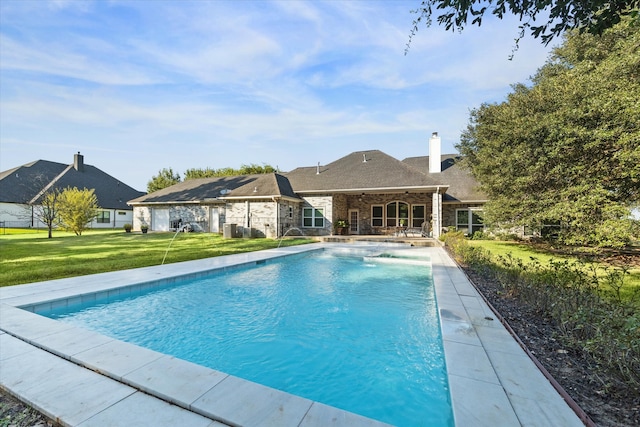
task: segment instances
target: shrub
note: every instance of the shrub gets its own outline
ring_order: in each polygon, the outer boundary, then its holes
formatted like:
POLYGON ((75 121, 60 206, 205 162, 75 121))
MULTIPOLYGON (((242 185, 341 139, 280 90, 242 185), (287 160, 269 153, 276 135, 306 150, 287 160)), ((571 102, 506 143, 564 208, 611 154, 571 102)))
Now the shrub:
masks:
POLYGON ((551 261, 544 265, 535 259, 525 263, 519 258, 514 258, 510 254, 492 259, 487 251, 479 251, 469 246, 463 237, 448 232, 444 243, 454 254, 456 259, 489 278, 498 282, 505 292, 543 316, 552 318, 557 325, 566 345, 570 345, 578 351, 587 352, 596 366, 609 372, 632 389, 638 390, 640 383, 640 299, 640 290, 630 298, 622 298, 621 293, 628 270, 610 267, 604 275, 599 274, 595 266, 581 262, 551 261))

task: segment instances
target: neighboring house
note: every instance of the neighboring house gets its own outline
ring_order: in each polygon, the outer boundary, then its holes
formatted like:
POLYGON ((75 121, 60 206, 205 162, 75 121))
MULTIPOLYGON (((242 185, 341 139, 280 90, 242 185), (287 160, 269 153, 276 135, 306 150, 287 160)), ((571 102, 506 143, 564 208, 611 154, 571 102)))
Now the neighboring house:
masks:
POLYGON ((152 230, 177 230, 181 224, 196 223, 205 231, 230 233, 234 227, 236 235, 249 236, 282 237, 289 229, 296 228, 304 235, 329 235, 334 233, 333 225, 339 220, 349 221, 348 233, 363 235, 426 231, 431 236, 438 237, 444 228, 454 228, 470 234, 483 228, 481 211, 487 198, 477 190, 477 182, 455 162, 458 158, 454 155, 441 156, 440 139, 435 132, 430 139, 430 156, 408 158, 400 161, 378 150, 354 152, 325 166, 303 167, 284 173, 189 180, 129 201, 134 210, 134 228, 139 229, 141 224, 148 224, 152 230))
POLYGON ((132 188, 97 168, 93 166, 84 164, 84 157, 79 153, 74 155, 74 163, 66 164, 42 160, 38 160, 0 173, 0 221, 7 227, 46 227, 44 223, 39 222, 34 213, 43 194, 52 189, 62 190, 68 187, 82 189, 93 189, 98 201, 98 216, 89 226, 93 228, 112 228, 121 227, 126 223, 131 223, 133 219, 133 210, 126 202, 145 193, 132 188))

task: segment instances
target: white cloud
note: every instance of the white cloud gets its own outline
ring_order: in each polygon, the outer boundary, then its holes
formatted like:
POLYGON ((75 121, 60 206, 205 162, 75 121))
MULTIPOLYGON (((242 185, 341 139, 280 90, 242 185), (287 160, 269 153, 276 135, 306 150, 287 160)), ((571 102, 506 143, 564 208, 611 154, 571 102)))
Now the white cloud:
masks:
POLYGON ((122 170, 138 181, 144 172, 148 178, 162 167, 172 166, 177 170, 202 166, 222 167, 241 164, 210 163, 241 158, 243 163, 268 162, 286 169, 319 161, 328 162, 357 149, 378 148, 401 157, 424 154, 429 133, 439 130, 445 145, 452 147, 467 122, 469 109, 507 94, 510 84, 523 81, 543 64, 548 49, 526 40, 513 61, 508 61, 517 22, 466 30, 462 34, 448 33, 442 28, 420 28, 406 57, 404 53, 417 2, 185 1, 132 1, 88 2, 64 1, 48 3, 4 0, 0 4, 0 85, 2 90, 0 128, 4 168, 32 161, 33 150, 15 148, 39 143, 38 154, 45 159, 73 146, 73 151, 100 152, 100 160, 114 165, 93 164, 106 170, 121 170, 117 156, 112 159, 105 153, 147 152, 148 158, 122 170), (175 149, 196 155, 176 157, 175 149))

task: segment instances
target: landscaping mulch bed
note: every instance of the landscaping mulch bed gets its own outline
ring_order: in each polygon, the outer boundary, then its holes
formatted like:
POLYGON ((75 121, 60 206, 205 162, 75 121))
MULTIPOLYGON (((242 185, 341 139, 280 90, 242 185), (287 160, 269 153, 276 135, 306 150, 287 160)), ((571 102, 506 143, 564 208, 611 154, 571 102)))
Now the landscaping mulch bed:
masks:
MULTIPOLYGON (((565 345, 554 322, 533 311, 515 299, 505 294, 496 282, 480 275, 468 268, 462 266, 473 284, 509 325, 533 355, 597 426, 607 427, 640 426, 640 390, 630 388, 613 376, 596 368, 596 362, 585 353, 565 345)), ((640 256, 631 260, 625 260, 636 266, 640 256)))
POLYGON ((0 388, 0 427, 52 427, 57 425, 35 410, 26 405, 0 388))

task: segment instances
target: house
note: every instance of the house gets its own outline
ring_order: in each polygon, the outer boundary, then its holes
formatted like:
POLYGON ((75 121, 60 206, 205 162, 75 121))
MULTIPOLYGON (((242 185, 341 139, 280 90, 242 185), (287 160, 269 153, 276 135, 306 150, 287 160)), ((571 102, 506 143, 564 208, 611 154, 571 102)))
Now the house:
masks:
POLYGON ((441 155, 441 140, 435 132, 430 139, 429 156, 407 158, 400 161, 378 150, 354 152, 327 165, 297 168, 287 173, 212 178, 189 180, 129 201, 134 210, 134 228, 138 229, 143 224, 149 225, 152 230, 175 230, 183 223, 197 224, 206 231, 245 236, 280 238, 290 229, 295 228, 308 237, 334 234, 334 224, 339 220, 349 221, 348 233, 358 235, 418 232, 426 231, 431 236, 438 237, 444 228, 454 228, 470 234, 483 228, 481 211, 487 197, 477 190, 477 183, 470 174, 459 166, 456 155, 441 155))
POLYGON ((206 178, 188 180, 129 201, 134 210, 133 229, 139 229, 144 224, 154 231, 166 231, 175 230, 183 224, 196 224, 205 231, 216 233, 222 232, 224 224, 233 224, 238 226, 237 230, 242 233, 250 233, 254 236, 277 236, 279 223, 282 227, 294 226, 293 221, 286 221, 290 214, 293 219, 293 209, 302 204, 303 200, 295 194, 288 180, 283 175, 276 173, 228 177, 206 178))
POLYGON ((121 227, 126 223, 131 223, 133 219, 133 208, 128 205, 127 201, 145 194, 132 188, 94 166, 84 164, 84 156, 78 153, 74 155, 74 163, 66 164, 42 160, 35 161, 0 173, 0 221, 7 227, 47 227, 39 221, 34 213, 38 206, 38 201, 46 191, 53 189, 63 189, 70 187, 93 189, 98 201, 99 209, 98 216, 89 226, 93 228, 112 228, 121 227))

